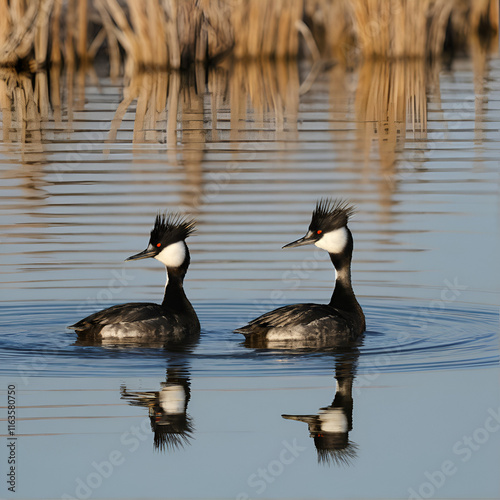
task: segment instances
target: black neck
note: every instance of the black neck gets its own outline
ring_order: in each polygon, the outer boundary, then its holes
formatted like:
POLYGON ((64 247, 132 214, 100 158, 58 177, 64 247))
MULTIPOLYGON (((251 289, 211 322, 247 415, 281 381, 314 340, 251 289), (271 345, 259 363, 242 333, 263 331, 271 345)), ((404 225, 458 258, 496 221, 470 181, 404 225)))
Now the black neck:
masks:
POLYGON ((340 310, 361 312, 362 316, 362 311, 361 307, 357 301, 352 288, 351 277, 351 263, 353 247, 353 240, 350 230, 346 227, 348 235, 348 241, 345 251, 340 254, 329 254, 336 271, 336 278, 335 287, 331 298, 330 305, 340 310))
POLYGON ((179 312, 192 308, 190 303, 185 294, 183 287, 183 283, 190 261, 190 256, 186 245, 186 257, 183 263, 180 267, 167 267, 167 284, 165 291, 162 307, 169 309, 173 309, 179 312))

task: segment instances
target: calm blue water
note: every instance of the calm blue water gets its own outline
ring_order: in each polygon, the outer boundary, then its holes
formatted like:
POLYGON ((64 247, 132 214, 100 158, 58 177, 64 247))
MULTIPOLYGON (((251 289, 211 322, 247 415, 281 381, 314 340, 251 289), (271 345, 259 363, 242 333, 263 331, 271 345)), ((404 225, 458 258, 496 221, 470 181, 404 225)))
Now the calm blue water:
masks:
MULTIPOLYGON (((323 69, 308 89, 301 87, 311 68, 306 65, 261 63, 214 69, 197 78, 165 73, 129 76, 128 85, 110 80, 103 69, 70 82, 61 74, 61 109, 34 96, 19 75, 10 75, 11 89, 24 84, 31 115, 28 121, 21 120, 14 95, 4 96, 0 127, 0 280, 0 371, 1 471, 8 465, 8 386, 16 386, 16 494, 1 480, 1 496, 13 498, 499 498, 500 492, 496 471, 500 465, 499 366, 499 255, 500 59, 480 52, 454 60, 449 69, 412 62, 363 64, 351 71, 338 66, 323 69), (276 346, 271 349, 249 349, 232 330, 265 311, 291 302, 328 302, 334 274, 327 256, 308 247, 281 251, 283 245, 304 235, 316 200, 321 196, 346 197, 358 206, 350 227, 355 240, 353 287, 367 315, 367 331, 360 345, 346 352, 276 346), (67 326, 96 310, 127 301, 160 301, 165 275, 158 262, 122 262, 145 247, 156 211, 166 209, 186 211, 198 219, 198 232, 189 239, 192 260, 185 286, 203 325, 199 342, 182 353, 149 344, 80 345, 67 326), (401 89, 388 99, 382 89, 401 89)), ((33 82, 42 89, 47 76, 40 72, 33 82)))

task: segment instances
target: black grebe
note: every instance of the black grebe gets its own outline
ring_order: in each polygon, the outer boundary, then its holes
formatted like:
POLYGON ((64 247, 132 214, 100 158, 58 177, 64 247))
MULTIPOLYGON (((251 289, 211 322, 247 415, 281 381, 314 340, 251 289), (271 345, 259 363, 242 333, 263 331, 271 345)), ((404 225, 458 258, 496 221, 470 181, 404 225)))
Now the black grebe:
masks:
POLYGON ((148 246, 144 251, 130 257, 126 260, 137 260, 152 257, 163 263, 167 271, 167 282, 163 301, 161 305, 150 303, 129 303, 110 307, 87 317, 69 327, 78 333, 79 338, 116 339, 142 339, 161 338, 175 343, 194 339, 200 334, 200 325, 196 313, 184 292, 183 283, 190 261, 190 255, 185 240, 195 230, 195 220, 185 218, 178 214, 159 214, 156 218, 148 246))
POLYGON ((258 346, 260 341, 280 341, 309 340, 313 343, 335 341, 351 342, 360 336, 365 330, 365 318, 361 307, 357 301, 351 285, 351 262, 353 247, 353 237, 346 223, 355 210, 346 201, 325 199, 317 202, 307 234, 302 238, 284 246, 286 248, 312 244, 328 252, 336 271, 335 287, 329 305, 309 303, 284 306, 258 317, 245 326, 234 331, 244 334, 250 344, 258 346))

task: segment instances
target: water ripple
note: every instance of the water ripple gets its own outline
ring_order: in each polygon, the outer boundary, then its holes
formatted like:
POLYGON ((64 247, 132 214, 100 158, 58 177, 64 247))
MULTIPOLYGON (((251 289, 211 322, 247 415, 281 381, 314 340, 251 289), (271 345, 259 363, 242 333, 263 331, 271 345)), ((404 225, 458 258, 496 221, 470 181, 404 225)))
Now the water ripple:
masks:
MULTIPOLYGON (((200 376, 316 375, 332 371, 337 353, 333 350, 275 349, 250 349, 243 346, 242 337, 233 333, 233 329, 271 306, 240 304, 203 303, 196 305, 203 327, 201 340, 192 352, 179 354, 168 352, 158 346, 131 344, 88 346, 77 345, 75 335, 65 327, 75 321, 75 303, 51 304, 29 304, 2 305, 0 317, 5 330, 0 339, 0 374, 28 376, 155 376, 162 372, 173 358, 180 357, 191 372, 200 376)), ((480 367, 499 364, 499 314, 491 308, 475 309, 468 307, 450 309, 428 310, 402 301, 390 304, 378 299, 363 304, 367 318, 367 331, 356 355, 358 375, 382 372, 398 372, 480 367)))

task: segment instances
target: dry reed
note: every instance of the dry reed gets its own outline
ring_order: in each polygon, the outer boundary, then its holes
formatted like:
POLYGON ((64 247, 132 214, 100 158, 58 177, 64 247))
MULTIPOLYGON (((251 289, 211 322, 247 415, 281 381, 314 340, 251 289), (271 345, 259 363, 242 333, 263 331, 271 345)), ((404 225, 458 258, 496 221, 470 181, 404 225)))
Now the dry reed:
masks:
POLYGON ((212 61, 230 53, 238 59, 297 57, 303 45, 316 61, 322 52, 323 57, 349 60, 355 46, 365 58, 375 56, 393 58, 439 55, 443 50, 450 26, 455 40, 467 40, 475 33, 498 32, 498 0, 197 0, 0 0, 0 65, 15 65, 24 60, 39 67, 49 62, 57 64, 63 60, 68 64, 91 61, 106 43, 112 74, 118 74, 121 59, 119 45, 126 51, 128 64, 138 67, 180 68, 193 62, 212 61))
POLYGON ((91 23, 88 13, 90 0, 0 0, 0 66, 14 66, 27 63, 33 71, 47 64, 59 64, 63 58, 67 64, 74 64, 77 59, 84 62, 89 60, 91 54, 95 55, 105 39, 105 31, 101 30, 90 44, 88 38, 89 27, 91 23))

